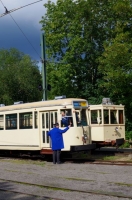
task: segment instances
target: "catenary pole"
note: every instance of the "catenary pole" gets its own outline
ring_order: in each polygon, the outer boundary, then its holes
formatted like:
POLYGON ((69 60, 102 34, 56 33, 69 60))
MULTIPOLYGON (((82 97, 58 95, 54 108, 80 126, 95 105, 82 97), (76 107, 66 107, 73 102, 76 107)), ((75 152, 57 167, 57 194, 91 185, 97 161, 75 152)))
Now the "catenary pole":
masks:
POLYGON ((41 51, 42 65, 42 81, 43 95, 43 99, 44 101, 47 100, 47 87, 46 72, 46 60, 45 45, 45 38, 44 33, 42 33, 41 38, 41 51))

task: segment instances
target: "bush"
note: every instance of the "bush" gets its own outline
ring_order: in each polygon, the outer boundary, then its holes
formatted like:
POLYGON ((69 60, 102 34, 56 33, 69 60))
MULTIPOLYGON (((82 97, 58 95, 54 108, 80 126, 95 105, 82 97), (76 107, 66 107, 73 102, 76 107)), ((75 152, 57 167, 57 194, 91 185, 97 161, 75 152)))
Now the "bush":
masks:
POLYGON ((126 140, 130 140, 131 139, 132 141, 132 131, 126 131, 125 136, 126 136, 126 140))
POLYGON ((129 148, 130 146, 129 142, 125 142, 124 144, 119 147, 120 148, 129 148))

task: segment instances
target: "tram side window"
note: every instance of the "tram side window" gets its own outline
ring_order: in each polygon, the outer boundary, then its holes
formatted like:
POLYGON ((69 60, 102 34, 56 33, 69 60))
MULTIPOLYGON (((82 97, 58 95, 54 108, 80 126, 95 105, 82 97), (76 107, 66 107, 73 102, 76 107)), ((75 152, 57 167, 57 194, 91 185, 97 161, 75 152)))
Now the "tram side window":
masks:
POLYGON ((61 111, 61 127, 66 127, 71 124, 71 126, 74 126, 73 122, 73 118, 72 114, 71 109, 64 109, 62 110, 61 111))
POLYGON ((13 129, 17 129, 17 114, 7 114, 6 117, 6 130, 13 129))
POLYGON ((123 110, 119 110, 119 124, 123 124, 124 123, 123 110))
POLYGON ((34 127, 37 128, 38 128, 38 112, 36 112, 38 111, 34 112, 34 127))
POLYGON ((109 124, 109 110, 104 110, 104 124, 109 124))
POLYGON ((58 116, 56 111, 55 113, 55 123, 59 122, 58 121, 58 116))
POLYGON ((51 128, 53 128, 53 124, 56 124, 52 121, 54 121, 54 117, 52 112, 50 113, 51 117, 51 121, 50 119, 51 123, 51 128))
POLYGON ((46 128, 49 128, 49 113, 46 113, 46 128))
POLYGON ((91 124, 97 124, 98 123, 97 121, 98 113, 97 115, 97 110, 91 110, 91 124))
POLYGON ((2 115, 0 115, 0 130, 3 130, 4 128, 4 116, 2 115))
POLYGON ((27 112, 29 113, 20 113, 19 116, 19 128, 22 129, 32 129, 33 126, 32 121, 32 112, 27 112))
POLYGON ((54 126, 54 124, 58 123, 57 110, 56 112, 54 111, 52 112, 50 112, 51 119, 50 117, 51 128, 55 127, 54 126))
POLYGON ((116 116, 117 110, 111 110, 110 113, 111 124, 117 124, 117 121, 116 116))

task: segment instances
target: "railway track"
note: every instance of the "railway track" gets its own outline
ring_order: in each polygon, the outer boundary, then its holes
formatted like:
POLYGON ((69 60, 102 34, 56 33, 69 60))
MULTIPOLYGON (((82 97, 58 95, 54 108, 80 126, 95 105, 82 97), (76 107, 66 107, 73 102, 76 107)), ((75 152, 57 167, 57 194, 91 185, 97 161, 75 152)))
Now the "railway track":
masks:
POLYGON ((87 154, 81 155, 80 153, 80 157, 75 155, 75 158, 64 158, 62 159, 66 162, 82 163, 95 164, 109 165, 113 165, 132 166, 132 149, 125 149, 107 148, 100 148, 102 149, 97 149, 91 152, 91 154, 87 154), (125 159, 127 160, 122 160, 125 159), (81 158, 82 157, 84 158, 81 158), (112 160, 109 160, 110 159, 112 160))
POLYGON ((101 147, 103 148, 99 148, 93 151, 93 153, 98 153, 101 152, 99 153, 103 152, 101 153, 105 152, 116 153, 132 153, 132 148, 122 148, 108 147, 101 147))
POLYGON ((17 197, 22 196, 21 200, 27 199, 38 200, 60 200, 69 199, 65 197, 71 196, 68 198, 73 200, 75 196, 78 199, 86 199, 90 200, 97 199, 122 199, 132 199, 132 195, 131 190, 132 185, 130 182, 128 174, 130 169, 130 177, 131 175, 131 168, 129 164, 125 162, 106 161, 94 160, 81 159, 67 160, 65 162, 62 166, 53 165, 51 160, 46 163, 44 159, 36 158, 30 158, 23 156, 23 158, 17 158, 11 157, 0 159, 1 170, 0 181, 0 193, 5 194, 11 194, 12 198, 2 198, 2 200, 11 199, 20 199, 17 197), (121 172, 126 173, 126 176, 121 178, 120 177, 121 172), (113 165, 119 165, 128 166, 128 168, 124 167, 118 167, 113 165), (80 163, 89 164, 96 164, 91 166, 90 165, 80 165, 80 163), (97 166, 95 165, 100 165, 112 165, 114 166, 97 166), (111 177, 113 172, 115 173, 112 179, 111 177), (115 178, 116 174, 118 174, 116 180, 115 178), (86 174, 82 173, 82 169, 86 174), (68 164, 69 161, 72 164, 68 164), (44 173, 44 175, 41 174, 44 173))
MULTIPOLYGON (((83 154, 86 156, 85 158, 81 158, 82 155, 77 157, 68 157, 62 156, 62 159, 63 163, 80 163, 89 164, 106 165, 113 165, 128 166, 132 166, 132 149, 125 149, 107 148, 100 148, 102 149, 97 149, 94 151, 92 151, 90 155, 89 154, 87 159, 87 155, 88 154, 83 154), (122 160, 114 160, 114 156, 120 158, 130 156, 130 159, 126 161, 122 160), (113 156, 113 160, 104 160, 105 156, 109 158, 109 156, 113 156), (102 155, 102 157, 99 156, 102 155)), ((47 157, 41 157, 40 155, 36 156, 32 156, 24 154, 18 155, 11 155, 11 156, 3 154, 0 154, 0 157, 9 159, 13 159, 32 160, 45 161, 52 162, 52 157, 51 155, 47 157)))
POLYGON ((113 165, 128 166, 132 166, 132 161, 127 162, 129 161, 110 161, 96 160, 98 159, 94 160, 91 160, 87 159, 89 160, 85 159, 68 159, 70 160, 66 159, 64 163, 79 163, 90 164, 105 165, 113 165))
MULTIPOLYGON (((37 195, 30 194, 23 192, 14 191, 13 189, 13 191, 8 189, 2 189, 4 188, 1 189, 0 187, 0 192, 6 192, 7 193, 8 192, 14 195, 22 195, 24 199, 25 198, 28 197, 26 198, 31 197, 33 200, 33 197, 36 198, 40 197, 37 195)), ((57 199, 56 197, 55 199, 48 197, 44 196, 43 195, 42 200, 60 200, 62 199, 57 199)), ((40 200, 40 198, 38 199, 40 200)), ((3 198, 3 200, 4 200, 4 199, 3 198)))
MULTIPOLYGON (((31 187, 36 187, 44 189, 55 190, 66 192, 79 193, 95 195, 100 195, 109 197, 113 198, 111 197, 125 198, 132 199, 132 196, 126 195, 124 195, 120 193, 103 191, 89 190, 81 190, 71 189, 67 187, 68 188, 64 187, 56 187, 52 185, 46 185, 31 183, 20 181, 22 182, 18 181, 11 180, 5 179, 0 179, 0 181, 9 182, 7 183, 15 184, 26 185, 28 187, 33 186, 31 187)), ((62 198, 53 198, 49 196, 47 196, 36 194, 37 195, 30 193, 32 192, 27 192, 21 191, 21 192, 14 189, 10 189, 2 188, 0 186, 0 191, 11 192, 16 194, 20 194, 32 197, 37 197, 35 198, 42 197, 43 199, 44 200, 49 200, 47 199, 54 200, 65 200, 62 198)))
MULTIPOLYGON (((79 158, 63 158, 62 160, 62 164, 68 164, 66 163, 77 164, 81 164, 79 163, 88 164, 104 165, 111 165, 126 166, 132 166, 132 159, 129 161, 119 161, 109 160, 107 161, 99 159, 87 159, 81 158, 83 159, 79 158)), ((30 160, 35 161, 33 160, 40 162, 46 161, 47 162, 52 162, 52 158, 46 159, 35 157, 31 157, 33 158, 25 156, 24 156, 22 157, 6 157, 7 159, 24 160, 30 160)))

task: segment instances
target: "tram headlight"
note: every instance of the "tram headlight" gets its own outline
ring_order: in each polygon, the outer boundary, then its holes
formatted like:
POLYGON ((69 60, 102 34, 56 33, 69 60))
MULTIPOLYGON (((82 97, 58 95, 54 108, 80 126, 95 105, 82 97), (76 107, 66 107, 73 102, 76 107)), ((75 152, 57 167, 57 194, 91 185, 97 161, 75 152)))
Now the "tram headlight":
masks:
POLYGON ((81 136, 83 137, 82 138, 85 140, 89 139, 87 138, 89 137, 85 134, 81 136))

